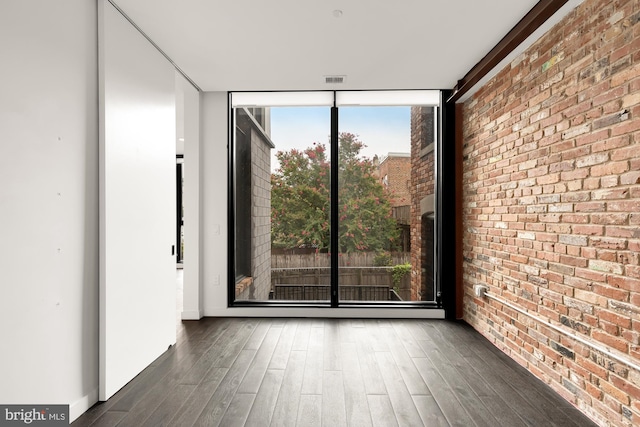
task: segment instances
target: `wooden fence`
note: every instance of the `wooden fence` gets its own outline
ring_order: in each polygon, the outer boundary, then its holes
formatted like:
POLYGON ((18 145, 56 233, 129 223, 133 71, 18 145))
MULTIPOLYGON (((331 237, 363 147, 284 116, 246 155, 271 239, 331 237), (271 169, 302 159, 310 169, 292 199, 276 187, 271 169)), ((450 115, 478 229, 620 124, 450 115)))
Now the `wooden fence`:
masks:
MULTIPOLYGON (((314 253, 310 254, 279 254, 271 256, 271 268, 313 268, 330 267, 330 254, 326 253, 314 253)), ((375 258, 378 254, 374 252, 356 252, 358 253, 339 254, 339 267, 373 267, 375 258)), ((406 252, 397 252, 391 253, 392 265, 402 264, 410 262, 410 253, 406 252)))

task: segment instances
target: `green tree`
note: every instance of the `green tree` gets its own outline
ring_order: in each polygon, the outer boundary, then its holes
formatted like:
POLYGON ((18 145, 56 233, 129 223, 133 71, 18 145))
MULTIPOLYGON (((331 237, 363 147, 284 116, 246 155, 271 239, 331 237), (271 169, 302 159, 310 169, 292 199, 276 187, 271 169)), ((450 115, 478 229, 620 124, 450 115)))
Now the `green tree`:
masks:
MULTIPOLYGON (((322 250, 329 250, 330 238, 330 164, 326 145, 314 142, 313 146, 302 151, 294 149, 276 154, 280 166, 272 176, 272 191, 271 195, 272 211, 272 243, 273 247, 292 248, 306 245, 322 250)), ((338 192, 339 214, 339 252, 370 251, 380 251, 394 249, 398 236, 398 232, 387 194, 375 175, 375 167, 371 160, 359 156, 364 144, 352 133, 340 133, 339 138, 338 192)))

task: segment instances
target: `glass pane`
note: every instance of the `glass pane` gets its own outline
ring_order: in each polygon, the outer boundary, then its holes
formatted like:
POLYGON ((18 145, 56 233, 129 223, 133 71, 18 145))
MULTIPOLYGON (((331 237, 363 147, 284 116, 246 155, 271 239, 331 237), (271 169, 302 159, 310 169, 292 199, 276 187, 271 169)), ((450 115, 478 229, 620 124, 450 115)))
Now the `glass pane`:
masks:
POLYGON ((341 302, 376 301, 434 301, 434 245, 435 143, 435 107, 353 107, 341 107, 339 111, 339 202, 340 209, 339 236, 339 294, 341 302))
POLYGON ((330 257, 329 253, 330 219, 330 107, 272 107, 268 108, 235 108, 234 112, 236 119, 235 162, 235 233, 236 301, 248 300, 317 301, 330 302, 330 257))

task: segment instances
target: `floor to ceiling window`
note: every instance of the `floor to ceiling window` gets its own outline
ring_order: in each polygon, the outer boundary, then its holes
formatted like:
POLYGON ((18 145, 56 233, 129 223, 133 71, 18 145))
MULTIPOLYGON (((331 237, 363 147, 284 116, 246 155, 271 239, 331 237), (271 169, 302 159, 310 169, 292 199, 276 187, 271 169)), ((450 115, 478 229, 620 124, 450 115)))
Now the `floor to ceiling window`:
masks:
POLYGON ((230 304, 311 304, 320 306, 406 304, 428 307, 438 306, 436 215, 436 198, 439 91, 329 92, 231 93, 230 190, 230 237, 231 263, 230 304))

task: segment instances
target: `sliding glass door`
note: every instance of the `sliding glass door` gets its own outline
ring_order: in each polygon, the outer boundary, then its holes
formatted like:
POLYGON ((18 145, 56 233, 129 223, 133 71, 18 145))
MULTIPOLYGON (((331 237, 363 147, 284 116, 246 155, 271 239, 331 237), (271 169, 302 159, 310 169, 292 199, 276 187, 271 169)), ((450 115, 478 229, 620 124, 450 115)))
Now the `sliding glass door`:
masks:
POLYGON ((234 93, 230 96, 232 109, 230 196, 231 263, 230 304, 311 304, 322 306, 377 304, 409 304, 436 305, 436 284, 435 191, 436 187, 439 91, 405 91, 395 92, 234 93))

